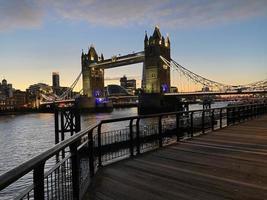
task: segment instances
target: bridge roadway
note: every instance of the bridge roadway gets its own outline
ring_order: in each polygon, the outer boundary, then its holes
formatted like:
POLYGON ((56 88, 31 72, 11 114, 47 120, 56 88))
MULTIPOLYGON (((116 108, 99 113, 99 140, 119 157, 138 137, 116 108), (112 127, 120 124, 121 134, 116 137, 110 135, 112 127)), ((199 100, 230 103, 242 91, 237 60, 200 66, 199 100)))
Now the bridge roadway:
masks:
POLYGON ((235 126, 231 126, 220 130, 197 137, 191 140, 182 141, 176 144, 151 152, 107 166, 101 169, 96 175, 85 199, 110 200, 122 200, 126 199, 131 200, 164 200, 168 199, 172 200, 223 200, 227 199, 242 200, 254 200, 267 199, 267 115, 252 121, 248 121, 235 126))
POLYGON ((89 66, 92 67, 104 69, 108 69, 123 66, 128 65, 135 64, 139 63, 144 62, 145 58, 145 53, 143 52, 136 52, 138 53, 134 53, 122 56, 114 56, 113 58, 104 60, 96 63, 93 63, 89 66))

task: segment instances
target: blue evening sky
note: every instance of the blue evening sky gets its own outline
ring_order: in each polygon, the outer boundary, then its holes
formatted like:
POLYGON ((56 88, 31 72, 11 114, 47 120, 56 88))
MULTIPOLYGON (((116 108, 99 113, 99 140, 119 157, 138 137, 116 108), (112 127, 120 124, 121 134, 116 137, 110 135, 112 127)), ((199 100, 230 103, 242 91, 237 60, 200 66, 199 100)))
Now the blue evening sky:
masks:
MULTIPOLYGON (((169 33, 171 41, 171 57, 185 67, 203 76, 223 83, 234 84, 248 83, 267 78, 267 0, 239 0, 227 1, 211 0, 189 1, 179 0, 175 1, 163 0, 132 1, 128 0, 122 1, 117 0, 103 1, 92 0, 64 1, 41 0, 37 1, 29 0, 0 0, 0 78, 4 77, 18 89, 25 89, 31 84, 42 82, 51 84, 51 75, 54 70, 60 73, 61 85, 69 86, 79 73, 81 69, 80 60, 81 50, 87 51, 89 46, 93 44, 99 54, 103 53, 105 58, 120 54, 126 54, 143 50, 143 42, 145 30, 151 35, 155 25, 159 25, 161 32, 164 36, 169 33)), ((138 64, 105 71, 106 84, 118 82, 118 77, 125 75, 136 78, 140 81, 142 73, 142 65, 138 64)), ((172 83, 176 84, 173 76, 172 83)))

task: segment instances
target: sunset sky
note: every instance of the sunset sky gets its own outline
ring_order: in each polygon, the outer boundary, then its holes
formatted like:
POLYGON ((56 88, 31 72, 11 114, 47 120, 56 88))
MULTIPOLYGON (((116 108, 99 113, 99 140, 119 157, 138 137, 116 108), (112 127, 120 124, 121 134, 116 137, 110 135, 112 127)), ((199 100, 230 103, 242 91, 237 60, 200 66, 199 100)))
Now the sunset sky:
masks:
MULTIPOLYGON (((252 82, 267 78, 267 0, 136 0, 62 0, 58 1, 52 0, 0 0, 0 78, 5 77, 15 88, 24 90, 31 84, 42 82, 51 84, 51 75, 53 71, 60 72, 61 85, 68 86, 73 82, 81 70, 80 59, 82 49, 87 52, 89 46, 93 44, 99 54, 103 53, 105 58, 120 54, 126 54, 143 50, 143 42, 145 31, 152 35, 155 25, 159 25, 162 35, 169 34, 171 39, 172 58, 185 67, 207 78, 229 84, 239 84, 252 82)), ((119 77, 125 75, 141 80, 142 64, 108 70, 105 73, 106 83, 116 83, 119 77)), ((178 81, 173 74, 172 78, 173 86, 178 81)))

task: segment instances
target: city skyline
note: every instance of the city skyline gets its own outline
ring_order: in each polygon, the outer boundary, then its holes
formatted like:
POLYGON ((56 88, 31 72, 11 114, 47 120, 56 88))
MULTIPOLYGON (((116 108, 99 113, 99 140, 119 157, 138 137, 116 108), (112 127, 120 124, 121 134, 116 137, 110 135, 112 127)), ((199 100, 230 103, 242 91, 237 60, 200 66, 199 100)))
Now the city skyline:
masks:
MULTIPOLYGON (((247 0, 243 1, 236 0, 231 2, 213 1, 163 1, 138 1, 134 3, 130 1, 78 1, 74 4, 69 1, 60 2, 46 1, 22 1, 14 0, 10 1, 0 1, 0 60, 1 78, 5 77, 16 89, 26 89, 29 85, 40 82, 51 83, 51 75, 54 70, 60 73, 62 85, 69 87, 81 70, 80 57, 83 48, 85 52, 92 43, 99 54, 103 53, 105 58, 120 54, 126 54, 143 50, 143 41, 146 29, 151 35, 155 25, 159 25, 164 36, 169 33, 171 40, 172 50, 171 54, 174 59, 187 68, 210 79, 229 84, 244 84, 267 78, 267 50, 266 46, 267 42, 267 1, 262 0, 252 1, 247 0)), ((138 64, 116 69, 106 70, 105 79, 112 83, 120 81, 114 81, 114 77, 120 77, 124 75, 137 78, 139 88, 142 75, 142 65, 138 64)), ((174 86, 177 80, 172 80, 174 86)))

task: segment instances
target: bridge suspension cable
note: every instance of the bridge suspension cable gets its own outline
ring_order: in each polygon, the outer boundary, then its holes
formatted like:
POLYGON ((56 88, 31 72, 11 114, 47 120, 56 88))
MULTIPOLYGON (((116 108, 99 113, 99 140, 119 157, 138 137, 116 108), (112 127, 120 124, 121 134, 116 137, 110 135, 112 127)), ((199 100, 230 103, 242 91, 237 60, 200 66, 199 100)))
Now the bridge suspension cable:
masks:
POLYGON ((58 99, 60 100, 65 99, 65 96, 66 98, 69 94, 70 93, 72 92, 74 88, 77 84, 82 74, 82 73, 81 71, 75 80, 69 88, 60 96, 59 97, 58 99))
POLYGON ((220 91, 230 91, 235 90, 241 88, 241 89, 258 90, 266 90, 267 88, 267 79, 244 85, 237 86, 231 85, 229 85, 215 81, 208 79, 189 70, 184 67, 178 63, 174 60, 169 61, 163 57, 161 55, 160 57, 161 59, 168 67, 173 68, 182 73, 183 75, 197 83, 201 85, 209 88, 212 89, 216 88, 217 89, 220 91))
POLYGON ((198 83, 206 87, 215 88, 219 89, 220 90, 224 90, 228 89, 232 87, 231 85, 228 85, 211 80, 208 79, 193 72, 187 69, 176 62, 177 61, 171 60, 171 62, 164 58, 165 57, 160 56, 160 57, 165 64, 169 67, 171 67, 175 69, 180 71, 181 72, 187 77, 192 80, 196 83, 198 83))

